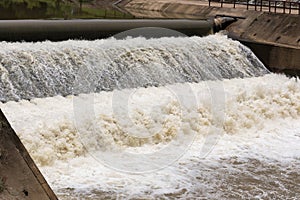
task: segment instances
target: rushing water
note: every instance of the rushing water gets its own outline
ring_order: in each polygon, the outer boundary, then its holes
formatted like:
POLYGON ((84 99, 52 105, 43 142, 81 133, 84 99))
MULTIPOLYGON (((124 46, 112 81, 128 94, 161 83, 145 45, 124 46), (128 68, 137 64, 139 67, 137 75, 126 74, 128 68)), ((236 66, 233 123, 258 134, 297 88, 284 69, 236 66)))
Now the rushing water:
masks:
POLYGON ((10 100, 29 99, 36 97, 44 97, 95 92, 108 91, 115 89, 131 88, 189 82, 197 82, 207 80, 219 80, 223 78, 230 78, 259 76, 268 72, 265 68, 249 49, 245 47, 238 42, 229 40, 223 36, 211 36, 204 38, 195 37, 187 38, 172 38, 150 39, 138 38, 123 40, 108 39, 93 41, 78 41, 27 43, 10 43, 2 42, 0 52, 0 65, 1 79, 0 100, 5 102, 10 100))
POLYGON ((83 90, 86 94, 59 96, 65 85, 54 81, 62 76, 61 72, 58 77, 45 75, 44 85, 29 81, 28 85, 42 88, 31 93, 30 100, 24 100, 19 79, 6 72, 2 73, 1 80, 8 80, 13 87, 6 87, 6 92, 1 93, 2 100, 21 99, 0 104, 1 108, 58 197, 62 199, 159 199, 172 199, 176 198, 189 199, 205 198, 214 199, 230 199, 299 198, 300 167, 300 85, 297 79, 292 79, 282 75, 269 73, 248 49, 224 36, 214 35, 203 38, 166 38, 145 40, 141 38, 119 41, 111 39, 98 41, 71 41, 59 43, 48 42, 42 43, 0 43, 6 48, 1 48, 1 65, 9 63, 16 68, 11 72, 19 72, 18 68, 31 73, 19 73, 24 80, 32 80, 34 72, 44 73, 55 68, 65 71, 65 77, 72 77, 74 67, 87 69, 88 76, 82 75, 84 79, 78 79, 75 85, 81 82, 79 89, 85 84, 96 88, 95 80, 99 80, 99 85, 106 84, 110 91, 100 89, 96 92, 83 90), (126 73, 132 64, 135 68, 127 77, 126 73), (52 87, 57 89, 56 93, 47 93, 52 87), (122 83, 113 77, 119 77, 122 71, 122 83), (35 95, 39 97, 42 90, 44 98, 33 98, 35 95), (101 68, 108 76, 101 76, 101 68), (161 85, 154 88, 150 85, 161 85), (100 77, 108 77, 103 81, 100 77))

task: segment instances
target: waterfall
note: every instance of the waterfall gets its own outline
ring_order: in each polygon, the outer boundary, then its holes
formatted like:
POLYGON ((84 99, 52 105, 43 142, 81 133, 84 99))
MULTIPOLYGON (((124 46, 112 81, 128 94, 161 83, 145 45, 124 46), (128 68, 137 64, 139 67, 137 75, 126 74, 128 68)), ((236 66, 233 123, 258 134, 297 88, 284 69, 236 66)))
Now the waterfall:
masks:
POLYGON ((106 91, 117 89, 153 86, 162 86, 175 83, 193 82, 258 76, 269 72, 250 50, 238 42, 230 39, 223 35, 212 35, 205 37, 188 37, 148 39, 142 38, 130 38, 119 40, 113 38, 93 41, 80 41, 72 40, 60 42, 52 42, 48 41, 33 43, 16 43, 0 42, 0 101, 5 102, 12 100, 39 98, 55 96, 106 91))

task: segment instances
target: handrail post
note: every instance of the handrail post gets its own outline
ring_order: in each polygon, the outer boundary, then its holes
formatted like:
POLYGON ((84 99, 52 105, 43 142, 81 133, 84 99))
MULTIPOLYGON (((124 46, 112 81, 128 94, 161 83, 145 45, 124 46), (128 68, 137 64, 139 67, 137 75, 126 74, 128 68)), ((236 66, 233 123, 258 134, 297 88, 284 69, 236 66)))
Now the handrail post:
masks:
POLYGON ((237 2, 234 0, 233 0, 234 2, 234 9, 236 7, 235 3, 237 2))
POLYGON ((298 1, 298 15, 300 15, 300 3, 298 1))
POLYGON ((271 1, 270 0, 268 1, 269 7, 269 14, 271 11, 271 1))
POLYGON ((255 0, 255 11, 257 11, 257 0, 255 0))
POLYGON ((223 0, 221 0, 221 9, 223 6, 223 0))
POLYGON ((211 5, 211 0, 209 0, 209 8, 211 5))
POLYGON ((263 1, 261 0, 260 3, 260 11, 262 11, 262 5, 263 1))
POLYGON ((285 14, 286 1, 284 0, 283 3, 283 13, 285 14))
POLYGON ((249 10, 249 0, 247 0, 247 10, 249 10))
POLYGON ((274 11, 276 14, 277 2, 276 0, 275 0, 274 3, 275 3, 274 7, 274 11))

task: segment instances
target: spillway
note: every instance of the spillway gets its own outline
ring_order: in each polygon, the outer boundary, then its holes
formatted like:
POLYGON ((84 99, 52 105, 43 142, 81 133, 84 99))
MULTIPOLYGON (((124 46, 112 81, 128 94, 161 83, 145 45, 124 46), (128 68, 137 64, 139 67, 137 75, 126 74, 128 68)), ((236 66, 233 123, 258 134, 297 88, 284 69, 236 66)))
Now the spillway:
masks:
POLYGON ((204 38, 196 37, 187 37, 151 39, 135 38, 123 40, 109 39, 90 41, 76 41, 24 43, 15 43, 1 42, 0 57, 0 70, 1 74, 0 85, 0 101, 4 101, 48 97, 58 95, 67 96, 65 95, 115 90, 120 89, 153 86, 161 86, 174 83, 195 82, 210 80, 218 80, 232 78, 258 76, 268 73, 268 71, 249 49, 235 41, 229 40, 224 36, 209 36, 204 38))
POLYGON ((249 49, 223 35, 218 34, 205 37, 147 39, 143 38, 128 38, 124 40, 109 39, 92 41, 78 41, 27 43, 0 43, 1 83, 1 108, 52 188, 60 199, 170 199, 179 198, 183 199, 204 198, 214 199, 227 198, 299 198, 298 192, 300 157, 300 123, 300 85, 298 79, 270 73, 249 49))

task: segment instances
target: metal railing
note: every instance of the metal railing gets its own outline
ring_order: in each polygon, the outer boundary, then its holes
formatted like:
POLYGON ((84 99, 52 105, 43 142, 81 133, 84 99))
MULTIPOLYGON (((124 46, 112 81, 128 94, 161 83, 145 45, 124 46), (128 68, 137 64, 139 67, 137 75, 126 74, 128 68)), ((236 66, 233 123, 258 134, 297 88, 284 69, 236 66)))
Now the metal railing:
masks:
POLYGON ((225 0, 215 1, 209 0, 209 6, 213 6, 228 7, 231 5, 235 8, 240 7, 238 8, 244 7, 248 10, 262 11, 269 12, 279 13, 296 14, 300 15, 300 2, 295 2, 279 0, 254 0, 250 1, 248 0, 244 1, 232 0, 225 0))

